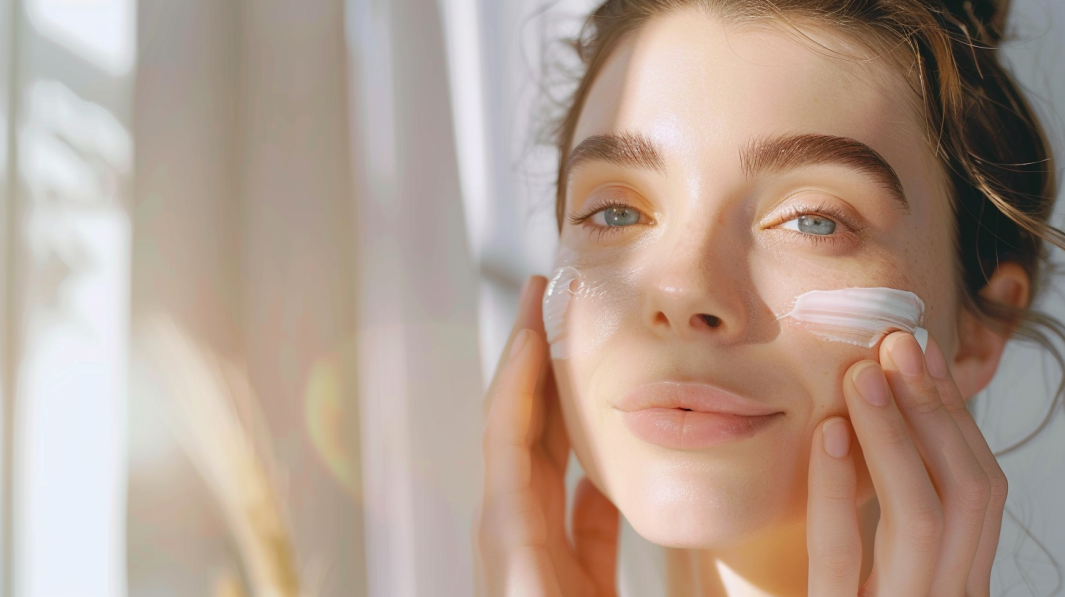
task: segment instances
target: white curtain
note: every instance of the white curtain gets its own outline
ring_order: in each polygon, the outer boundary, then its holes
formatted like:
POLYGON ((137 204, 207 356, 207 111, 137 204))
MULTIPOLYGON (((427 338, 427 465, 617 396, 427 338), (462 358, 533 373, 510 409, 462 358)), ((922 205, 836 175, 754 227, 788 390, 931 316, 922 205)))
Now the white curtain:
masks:
MULTIPOLYGON (((134 178, 132 280, 134 332, 142 319, 168 314, 198 342, 245 371, 264 412, 281 477, 279 491, 287 506, 300 578, 308 595, 363 595, 366 575, 358 447, 355 364, 357 296, 357 230, 352 188, 344 8, 343 0, 141 0, 138 5, 139 68, 133 93, 136 170, 134 178)), ((164 392, 135 357, 130 409, 129 588, 133 595, 211 595, 225 578, 240 578, 241 564, 219 503, 174 441, 161 399, 164 392)))

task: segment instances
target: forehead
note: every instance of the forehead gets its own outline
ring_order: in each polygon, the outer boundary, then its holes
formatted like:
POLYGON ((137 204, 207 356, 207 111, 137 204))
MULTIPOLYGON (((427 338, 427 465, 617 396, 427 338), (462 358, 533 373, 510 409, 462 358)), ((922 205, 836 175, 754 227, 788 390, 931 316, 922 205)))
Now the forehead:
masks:
MULTIPOLYGON (((733 24, 694 10, 682 10, 653 18, 616 48, 597 77, 586 100, 569 149, 590 135, 627 131, 641 132, 662 148, 667 165, 705 169, 708 164, 739 167, 739 149, 753 139, 789 133, 814 133, 854 138, 877 150, 898 172, 904 187, 917 187, 937 175, 918 109, 917 97, 905 77, 898 54, 880 56, 840 35, 814 28, 788 29, 783 23, 765 22, 733 24)), ((907 195, 920 189, 906 188, 907 195)))

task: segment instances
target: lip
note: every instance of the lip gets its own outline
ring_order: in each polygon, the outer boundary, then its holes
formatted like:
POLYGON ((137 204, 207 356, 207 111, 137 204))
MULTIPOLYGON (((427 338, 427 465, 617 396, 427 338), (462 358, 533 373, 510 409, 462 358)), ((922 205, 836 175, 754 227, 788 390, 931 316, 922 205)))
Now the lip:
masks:
POLYGON ((650 443, 673 449, 699 449, 750 437, 781 417, 785 413, 709 384, 670 382, 657 382, 638 387, 624 396, 615 406, 627 428, 637 437, 650 443))

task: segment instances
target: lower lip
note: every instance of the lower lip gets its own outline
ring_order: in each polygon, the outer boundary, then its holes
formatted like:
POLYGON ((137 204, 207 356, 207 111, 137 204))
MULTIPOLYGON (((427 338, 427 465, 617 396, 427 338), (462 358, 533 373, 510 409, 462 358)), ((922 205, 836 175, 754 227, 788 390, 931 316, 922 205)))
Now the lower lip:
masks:
POLYGON ((672 408, 650 408, 634 411, 619 411, 624 423, 635 436, 650 443, 673 449, 695 449, 704 448, 728 442, 751 437, 779 418, 784 413, 777 413, 760 416, 745 416, 706 412, 688 411, 672 408))

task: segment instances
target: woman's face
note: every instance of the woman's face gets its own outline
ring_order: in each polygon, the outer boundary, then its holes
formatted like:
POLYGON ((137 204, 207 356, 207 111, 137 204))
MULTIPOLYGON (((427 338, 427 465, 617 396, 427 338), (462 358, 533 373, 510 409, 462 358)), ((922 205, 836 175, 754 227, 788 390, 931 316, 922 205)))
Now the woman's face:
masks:
MULTIPOLYGON (((565 328, 548 332, 566 425, 575 453, 592 481, 616 504, 639 534, 656 543, 678 547, 722 547, 805 518, 809 453, 813 430, 825 417, 847 414, 842 391, 842 375, 856 360, 877 358, 877 348, 822 340, 791 319, 781 319, 802 292, 853 287, 884 287, 911 291, 925 301, 925 325, 950 355, 956 343, 952 218, 937 163, 928 147, 913 92, 896 61, 844 59, 796 40, 771 24, 732 26, 690 10, 654 18, 615 50, 592 86, 575 130, 565 212, 583 221, 564 223, 558 267, 569 266, 581 290, 544 317, 565 328), (707 448, 677 448, 644 441, 625 425, 618 406, 632 389, 657 382, 706 384, 737 394, 778 415, 756 431, 707 448)), ((866 501, 874 494, 858 449, 860 494, 866 501)), ((845 38, 807 29, 830 47, 842 48, 845 38)))

